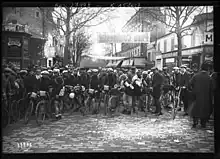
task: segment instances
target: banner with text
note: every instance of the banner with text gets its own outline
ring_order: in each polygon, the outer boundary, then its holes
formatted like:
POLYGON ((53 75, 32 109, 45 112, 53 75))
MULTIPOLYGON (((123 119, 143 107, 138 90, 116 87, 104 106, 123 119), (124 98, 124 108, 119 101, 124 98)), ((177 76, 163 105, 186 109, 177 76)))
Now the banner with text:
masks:
POLYGON ((122 32, 120 33, 98 33, 98 43, 150 43, 150 32, 125 32, 127 33, 122 32))

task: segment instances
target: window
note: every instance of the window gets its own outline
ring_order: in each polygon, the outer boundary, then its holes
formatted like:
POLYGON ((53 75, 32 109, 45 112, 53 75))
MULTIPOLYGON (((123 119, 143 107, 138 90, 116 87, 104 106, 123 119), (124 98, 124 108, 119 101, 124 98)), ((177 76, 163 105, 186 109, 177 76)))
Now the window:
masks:
POLYGON ((160 42, 158 42, 158 49, 156 50, 160 51, 160 42))
POLYGON ((171 41, 171 51, 175 50, 174 49, 174 38, 172 38, 171 41))
POLYGON ((148 57, 147 57, 150 62, 151 60, 151 52, 149 52, 148 55, 148 57))
POLYGON ((164 53, 167 52, 167 40, 164 40, 164 53))
POLYGON ((37 10, 35 13, 35 17, 38 18, 40 17, 40 14, 37 10))

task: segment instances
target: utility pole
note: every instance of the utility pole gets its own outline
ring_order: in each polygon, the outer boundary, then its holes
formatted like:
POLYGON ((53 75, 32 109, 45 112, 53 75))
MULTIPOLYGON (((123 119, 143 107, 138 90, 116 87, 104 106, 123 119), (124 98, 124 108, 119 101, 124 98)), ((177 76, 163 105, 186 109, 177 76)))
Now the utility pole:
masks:
POLYGON ((43 46, 41 53, 41 66, 42 64, 42 63, 44 59, 43 60, 44 54, 44 47, 45 33, 45 12, 43 6, 42 9, 42 32, 43 40, 43 44, 42 48, 43 46))

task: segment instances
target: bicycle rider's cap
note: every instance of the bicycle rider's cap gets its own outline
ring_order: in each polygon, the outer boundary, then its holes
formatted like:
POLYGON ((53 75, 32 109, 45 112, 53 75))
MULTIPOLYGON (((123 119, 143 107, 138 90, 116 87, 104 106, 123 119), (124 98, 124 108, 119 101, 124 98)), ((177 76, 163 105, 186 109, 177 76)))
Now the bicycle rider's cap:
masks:
POLYGON ((22 70, 18 73, 26 73, 27 75, 27 71, 26 70, 22 70))
POLYGON ((99 71, 97 69, 93 69, 93 72, 97 73, 99 71))
POLYGON ((180 68, 176 67, 173 67, 174 70, 178 70, 180 68))
POLYGON ((41 74, 44 75, 49 75, 49 72, 47 71, 42 71, 41 74))
POLYGON ((69 71, 65 70, 61 73, 65 74, 63 73, 69 73, 67 72, 69 71))
POLYGON ((150 69, 152 70, 156 70, 158 68, 155 66, 150 69))
POLYGON ((148 74, 148 71, 143 71, 142 74, 148 74))
POLYGON ((181 65, 180 68, 186 68, 184 69, 188 68, 184 65, 181 65))
POLYGON ((87 73, 91 73, 93 71, 89 70, 88 69, 87 73))

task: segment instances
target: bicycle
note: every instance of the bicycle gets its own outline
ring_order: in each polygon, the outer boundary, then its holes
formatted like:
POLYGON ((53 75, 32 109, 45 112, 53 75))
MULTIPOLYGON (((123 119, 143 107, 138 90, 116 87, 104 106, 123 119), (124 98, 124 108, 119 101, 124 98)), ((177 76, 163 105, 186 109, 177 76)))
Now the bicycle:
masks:
POLYGON ((63 99, 63 107, 61 108, 61 112, 63 113, 67 111, 68 112, 74 108, 74 97, 75 99, 74 87, 70 85, 65 85, 67 86, 63 86, 65 87, 65 91, 63 99))
MULTIPOLYGON (((63 110, 63 99, 65 91, 65 87, 64 87, 60 90, 59 95, 55 95, 55 97, 53 97, 50 101, 50 108, 53 108, 49 110, 52 110, 53 113, 51 114, 52 116, 53 118, 55 115, 56 120, 57 118, 61 119, 61 110, 63 110)), ((51 111, 49 112, 51 113, 51 111)))
POLYGON ((19 119, 19 115, 20 117, 19 112, 20 112, 19 109, 17 99, 14 98, 16 98, 16 94, 10 94, 9 97, 8 101, 7 104, 8 102, 9 112, 9 117, 10 115, 9 121, 10 125, 12 122, 16 123, 19 119))
POLYGON ((50 97, 48 92, 44 91, 39 91, 39 96, 40 100, 38 102, 36 106, 35 115, 36 119, 36 123, 39 125, 43 124, 45 120, 46 116, 46 115, 51 116, 48 114, 48 110, 50 102, 50 97))
POLYGON ((120 102, 120 98, 122 94, 121 89, 120 87, 116 86, 114 88, 109 91, 109 96, 107 108, 107 115, 108 113, 111 117, 113 113, 117 111, 117 108, 119 108, 120 102))
POLYGON ((172 117, 174 121, 175 118, 177 113, 177 109, 178 111, 180 109, 180 105, 181 99, 180 98, 181 92, 184 87, 180 87, 177 94, 177 97, 175 92, 174 104, 173 102, 172 113, 172 117))
POLYGON ((165 86, 167 87, 163 88, 160 99, 161 106, 164 108, 168 108, 170 104, 173 104, 175 95, 175 90, 174 86, 168 85, 170 86, 165 86), (167 93, 166 94, 164 89, 168 89, 167 93))
POLYGON ((99 101, 97 97, 99 92, 100 91, 93 89, 89 89, 87 90, 88 96, 85 101, 85 106, 83 110, 82 108, 82 112, 83 116, 86 114, 88 114, 92 109, 92 114, 97 114, 99 112, 100 106, 100 99, 99 101))
POLYGON ((104 94, 104 98, 103 102, 104 104, 104 115, 106 115, 108 111, 108 105, 109 101, 108 103, 110 95, 109 94, 109 86, 108 85, 104 85, 103 94, 104 94))
POLYGON ((8 127, 6 126, 11 123, 8 122, 10 122, 10 118, 9 114, 7 101, 6 96, 7 95, 3 95, 2 100, 2 124, 3 128, 8 127))
POLYGON ((27 109, 25 110, 24 121, 25 124, 29 124, 28 123, 33 112, 34 107, 34 103, 36 103, 39 96, 37 93, 33 92, 29 92, 27 95, 27 97, 29 100, 27 109))

